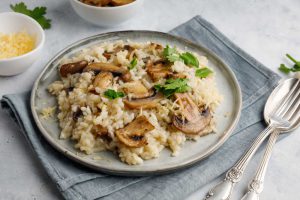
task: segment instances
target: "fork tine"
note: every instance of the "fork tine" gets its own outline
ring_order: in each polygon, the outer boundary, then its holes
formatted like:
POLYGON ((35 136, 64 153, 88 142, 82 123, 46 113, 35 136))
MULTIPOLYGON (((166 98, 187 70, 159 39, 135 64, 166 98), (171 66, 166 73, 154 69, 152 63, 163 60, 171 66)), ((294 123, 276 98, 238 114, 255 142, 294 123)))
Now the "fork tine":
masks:
POLYGON ((298 87, 300 82, 300 79, 299 79, 287 95, 287 96, 281 105, 276 113, 277 115, 282 117, 285 116, 295 102, 297 100, 300 93, 300 89, 297 90, 298 87), (294 94, 295 92, 296 89, 296 95, 294 94))
POLYGON ((291 119, 296 117, 293 115, 297 114, 298 109, 299 111, 300 103, 300 89, 295 97, 296 97, 297 101, 295 100, 290 108, 288 108, 288 113, 287 111, 286 118, 289 120, 293 120, 291 119))
POLYGON ((300 119, 300 108, 298 108, 298 111, 296 111, 293 117, 290 121, 290 124, 297 124, 297 123, 300 119))

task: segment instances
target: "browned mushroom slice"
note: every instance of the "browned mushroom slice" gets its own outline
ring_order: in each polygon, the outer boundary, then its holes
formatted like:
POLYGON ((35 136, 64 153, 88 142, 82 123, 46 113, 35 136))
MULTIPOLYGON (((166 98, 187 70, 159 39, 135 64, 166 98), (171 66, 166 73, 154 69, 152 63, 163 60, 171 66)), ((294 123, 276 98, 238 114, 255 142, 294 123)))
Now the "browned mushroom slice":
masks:
POLYGON ((132 79, 131 75, 129 71, 127 71, 127 72, 121 75, 120 77, 124 82, 128 82, 132 80, 132 79))
POLYGON ((100 136, 107 135, 108 133, 108 132, 107 128, 104 127, 100 125, 94 125, 91 130, 92 134, 94 134, 96 136, 100 136))
POLYGON ((112 0, 111 4, 114 6, 120 6, 128 4, 134 2, 134 0, 112 0))
POLYGON ((208 108, 206 109, 204 108, 203 107, 201 111, 197 106, 190 98, 187 93, 176 93, 175 96, 181 108, 181 116, 177 115, 173 115, 173 125, 179 130, 187 134, 192 134, 196 135, 201 133, 201 131, 205 129, 210 123, 212 116, 208 108))
POLYGON ((159 44, 151 42, 150 45, 150 49, 157 50, 163 50, 163 46, 159 44))
POLYGON ((148 75, 152 78, 153 81, 156 81, 160 79, 168 77, 168 76, 173 73, 171 72, 169 67, 165 66, 163 62, 157 62, 153 63, 149 60, 146 65, 148 75))
POLYGON ((173 73, 169 75, 168 78, 174 78, 172 79, 182 78, 186 78, 186 75, 182 73, 173 73))
POLYGON ((124 91, 134 99, 145 98, 153 95, 154 91, 152 90, 153 89, 149 90, 140 82, 142 81, 131 81, 133 82, 126 83, 123 89, 124 91))
POLYGON ((158 94, 152 94, 154 95, 146 98, 137 99, 133 99, 131 100, 125 99, 123 100, 124 104, 125 104, 126 108, 131 109, 151 109, 157 107, 158 103, 163 99, 163 95, 160 93, 156 93, 158 94))
POLYGON ((65 64, 60 67, 60 75, 63 77, 67 77, 68 74, 73 74, 82 72, 82 71, 88 64, 89 63, 85 60, 81 60, 83 61, 73 62, 75 63, 69 63, 65 64))
POLYGON ((106 52, 104 52, 103 55, 108 61, 111 57, 112 53, 106 52))
POLYGON ((108 72, 110 72, 117 75, 121 75, 127 72, 128 70, 123 68, 110 63, 105 63, 100 62, 96 63, 92 63, 87 66, 83 69, 84 72, 93 71, 96 73, 103 72, 103 71, 108 72))
POLYGON ((96 87, 103 89, 104 89, 111 85, 113 80, 113 76, 111 72, 107 72, 103 71, 96 75, 96 76, 93 82, 93 86, 96 87))
POLYGON ((95 137, 99 137, 103 140, 109 143, 113 140, 112 139, 109 134, 107 128, 104 127, 100 125, 94 125, 91 130, 91 132, 95 137))
POLYGON ((147 141, 145 136, 148 132, 153 130, 155 128, 148 120, 145 116, 140 116, 136 118, 130 123, 123 128, 116 131, 116 135, 119 140, 124 144, 127 146, 132 147, 141 147, 147 144, 147 141))

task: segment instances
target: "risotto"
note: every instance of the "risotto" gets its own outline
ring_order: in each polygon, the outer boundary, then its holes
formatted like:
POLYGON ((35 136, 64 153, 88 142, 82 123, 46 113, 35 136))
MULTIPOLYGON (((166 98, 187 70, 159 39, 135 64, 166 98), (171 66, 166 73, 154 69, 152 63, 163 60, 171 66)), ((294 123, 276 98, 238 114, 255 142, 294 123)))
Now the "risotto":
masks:
POLYGON ((175 47, 167 46, 151 42, 139 43, 127 41, 112 42, 102 43, 80 51, 74 56, 63 60, 58 70, 61 78, 49 85, 48 91, 56 96, 58 104, 58 115, 59 125, 61 129, 60 138, 75 140, 75 148, 88 154, 101 151, 111 151, 118 155, 121 161, 131 165, 142 164, 144 160, 153 159, 159 157, 160 152, 165 148, 169 149, 172 156, 177 156, 187 139, 196 141, 200 137, 213 132, 215 127, 214 112, 220 102, 221 98, 217 89, 213 71, 207 67, 208 63, 206 57, 181 50, 175 47))

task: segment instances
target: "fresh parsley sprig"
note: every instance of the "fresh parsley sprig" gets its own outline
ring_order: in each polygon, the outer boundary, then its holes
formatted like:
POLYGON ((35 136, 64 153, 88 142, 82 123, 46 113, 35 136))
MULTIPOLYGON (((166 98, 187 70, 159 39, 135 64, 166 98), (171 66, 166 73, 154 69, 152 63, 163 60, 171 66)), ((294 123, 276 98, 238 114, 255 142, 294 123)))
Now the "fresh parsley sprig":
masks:
POLYGON ((199 62, 197 58, 191 53, 190 52, 186 52, 181 54, 174 48, 172 48, 168 45, 164 48, 163 52, 163 56, 170 62, 181 61, 185 63, 186 65, 196 67, 196 68, 199 67, 199 62))
POLYGON ((182 54, 181 53, 180 57, 184 62, 185 64, 189 66, 193 66, 198 68, 199 66, 199 62, 197 58, 191 53, 190 52, 186 52, 182 54))
POLYGON ((195 73, 195 77, 196 76, 200 78, 205 78, 211 74, 213 73, 213 71, 206 67, 198 69, 197 69, 195 73))
POLYGON ((104 92, 104 96, 111 100, 118 98, 121 98, 125 96, 126 95, 122 92, 118 92, 114 90, 110 89, 109 89, 104 92))
POLYGON ((300 71, 300 61, 298 61, 290 55, 288 54, 286 54, 287 58, 289 58, 294 64, 295 65, 291 68, 287 67, 285 64, 281 64, 279 68, 280 71, 286 74, 289 74, 291 72, 296 72, 300 71))
POLYGON ((186 92, 190 90, 190 88, 187 83, 187 79, 179 78, 175 79, 169 78, 171 79, 167 79, 164 85, 158 84, 154 86, 155 89, 160 92, 164 94, 164 96, 169 97, 176 93, 182 93, 186 92))
POLYGON ((21 2, 14 5, 10 5, 10 8, 15 12, 21 13, 31 17, 37 21, 41 26, 43 29, 47 29, 51 28, 51 20, 46 18, 44 15, 46 14, 47 10, 47 8, 45 7, 37 7, 32 10, 28 9, 24 2, 21 2))

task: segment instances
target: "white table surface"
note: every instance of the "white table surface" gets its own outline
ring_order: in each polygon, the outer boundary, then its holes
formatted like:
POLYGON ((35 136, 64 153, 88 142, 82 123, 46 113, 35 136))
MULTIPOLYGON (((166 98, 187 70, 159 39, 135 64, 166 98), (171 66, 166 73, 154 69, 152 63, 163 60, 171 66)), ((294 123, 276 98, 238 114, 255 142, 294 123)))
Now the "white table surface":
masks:
MULTIPOLYGON (((75 15, 67 0, 24 0, 29 6, 46 5, 48 9, 48 16, 53 19, 51 29, 46 31, 46 41, 42 58, 23 74, 12 77, 0 77, 0 96, 9 93, 15 93, 30 90, 33 82, 47 61, 61 49, 79 39, 98 33, 117 30, 136 29, 143 29, 167 31, 199 14, 211 22, 240 47, 271 69, 277 72, 279 64, 287 61, 283 55, 288 52, 300 58, 300 0, 266 0, 262 1, 252 0, 245 1, 229 0, 151 0, 145 0, 143 12, 135 19, 121 26, 113 28, 101 28, 90 25, 75 15), (57 34, 71 29, 75 34, 57 34), (76 21, 76 26, 71 25, 76 21)), ((0 199, 32 199, 53 200, 62 198, 47 175, 17 127, 2 109, 0 111, 0 199)), ((265 188, 260 199, 284 200, 292 200, 299 199, 300 195, 299 185, 300 181, 300 134, 291 134, 289 137, 276 144, 265 182, 265 188)), ((243 180, 236 189, 232 199, 240 199, 248 181, 255 171, 258 160, 254 160, 250 165, 243 180)), ((212 183, 208 183, 206 187, 200 189, 186 199, 190 200, 202 199, 207 190, 219 180, 216 180, 212 183)), ((0 12, 10 11, 9 4, 19 2, 10 0, 0 0, 0 12)))

